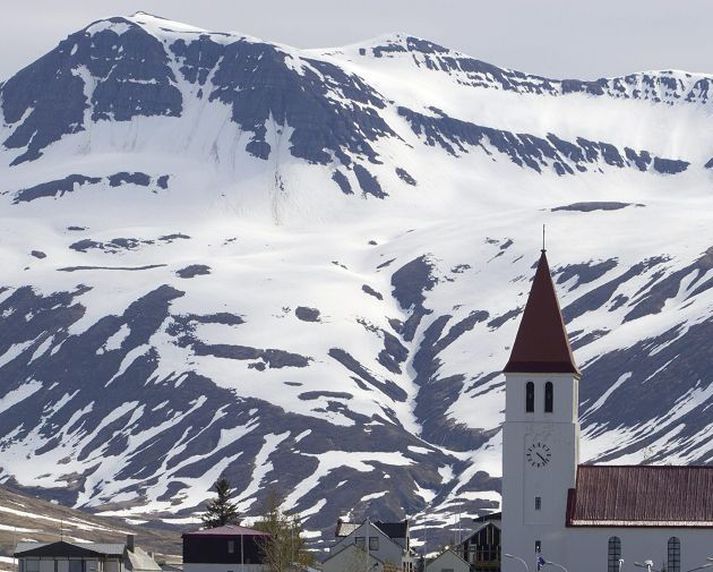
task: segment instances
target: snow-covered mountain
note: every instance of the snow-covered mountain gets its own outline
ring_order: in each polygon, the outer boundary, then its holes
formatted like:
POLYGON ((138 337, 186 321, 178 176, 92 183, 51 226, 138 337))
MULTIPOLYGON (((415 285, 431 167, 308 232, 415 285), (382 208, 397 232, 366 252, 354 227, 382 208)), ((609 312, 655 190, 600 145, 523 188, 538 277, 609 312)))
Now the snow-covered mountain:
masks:
POLYGON ((223 472, 238 487, 241 510, 254 515, 271 487, 286 496, 285 508, 300 511, 315 538, 342 514, 417 518, 416 530, 498 507, 504 366, 539 253, 541 224, 547 223, 549 256, 578 362, 584 368, 580 403, 585 437, 583 461, 706 463, 712 461, 710 338, 713 328, 713 186, 713 76, 663 70, 594 81, 554 80, 502 69, 421 39, 399 34, 344 48, 303 51, 230 33, 211 32, 140 13, 93 23, 0 85, 3 124, 0 130, 0 248, 3 264, 0 300, 0 480, 69 504, 129 518, 181 520, 198 510, 215 478, 223 472))

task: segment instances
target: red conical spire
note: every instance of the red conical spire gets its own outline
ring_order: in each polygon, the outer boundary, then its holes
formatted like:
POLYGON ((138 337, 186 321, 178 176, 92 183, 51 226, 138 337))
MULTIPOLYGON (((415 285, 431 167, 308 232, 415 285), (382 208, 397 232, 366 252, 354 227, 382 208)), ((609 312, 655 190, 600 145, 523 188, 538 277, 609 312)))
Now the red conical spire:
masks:
POLYGON ((509 361, 505 367, 504 372, 509 373, 580 373, 575 363, 569 343, 544 249, 543 248, 530 293, 516 337, 509 361))

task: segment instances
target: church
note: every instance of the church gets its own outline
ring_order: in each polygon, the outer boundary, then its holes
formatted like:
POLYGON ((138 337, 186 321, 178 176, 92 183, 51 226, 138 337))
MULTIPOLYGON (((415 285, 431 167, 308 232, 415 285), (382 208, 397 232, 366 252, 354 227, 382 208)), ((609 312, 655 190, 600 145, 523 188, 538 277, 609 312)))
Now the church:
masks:
POLYGON ((509 360, 504 368, 506 403, 503 429, 502 534, 502 568, 504 572, 521 572, 527 568, 565 569, 569 572, 617 572, 642 568, 670 572, 686 572, 712 563, 707 558, 713 556, 713 466, 624 466, 580 464, 579 388, 581 374, 573 357, 547 260, 543 249, 509 360))

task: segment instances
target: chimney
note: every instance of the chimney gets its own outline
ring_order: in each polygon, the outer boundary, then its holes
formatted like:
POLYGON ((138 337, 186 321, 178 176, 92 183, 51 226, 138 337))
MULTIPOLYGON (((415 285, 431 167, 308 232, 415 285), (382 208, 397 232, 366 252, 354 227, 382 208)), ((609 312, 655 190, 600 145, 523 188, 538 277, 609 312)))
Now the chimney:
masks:
POLYGON ((133 553, 134 552, 135 544, 135 538, 133 534, 127 534, 126 537, 126 546, 127 550, 133 553))

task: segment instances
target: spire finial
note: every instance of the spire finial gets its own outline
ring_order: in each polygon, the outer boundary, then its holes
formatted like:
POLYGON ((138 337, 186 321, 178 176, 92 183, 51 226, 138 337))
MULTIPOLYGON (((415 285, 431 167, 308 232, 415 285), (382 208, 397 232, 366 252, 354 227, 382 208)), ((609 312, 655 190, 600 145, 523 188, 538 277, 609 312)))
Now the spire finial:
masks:
POLYGON ((546 251, 546 228, 545 224, 543 224, 542 229, 542 250, 541 250, 544 254, 546 251))

